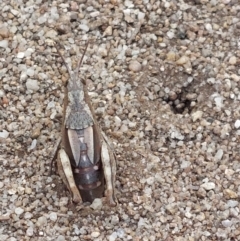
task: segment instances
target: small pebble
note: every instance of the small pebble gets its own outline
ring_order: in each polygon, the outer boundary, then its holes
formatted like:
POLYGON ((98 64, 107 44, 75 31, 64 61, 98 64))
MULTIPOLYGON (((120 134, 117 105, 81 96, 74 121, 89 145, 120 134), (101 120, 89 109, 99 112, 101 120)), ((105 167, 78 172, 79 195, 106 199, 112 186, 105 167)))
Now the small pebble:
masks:
POLYGON ((195 122, 198 120, 200 120, 202 118, 203 112, 199 110, 200 111, 197 111, 191 114, 192 118, 192 121, 195 122))
POLYGON ((223 191, 227 199, 228 198, 233 199, 238 198, 238 197, 237 193, 229 189, 226 189, 223 191))
POLYGON ((25 193, 27 194, 31 194, 32 193, 32 189, 28 187, 25 188, 25 193))
POLYGON ((111 36, 112 34, 112 26, 108 26, 105 31, 104 30, 103 36, 111 36))
POLYGON ((234 125, 237 130, 240 126, 240 120, 238 120, 240 119, 236 120, 234 125))
POLYGON ((214 84, 216 80, 214 79, 216 78, 208 78, 207 81, 207 83, 212 84, 214 84))
POLYGON ((24 215, 24 218, 27 219, 31 219, 33 215, 32 213, 28 212, 27 211, 24 215))
POLYGON ((206 190, 202 187, 201 186, 197 192, 197 196, 201 198, 204 198, 206 195, 206 190))
POLYGON ((132 60, 129 65, 129 70, 134 71, 132 72, 137 72, 141 71, 142 67, 140 63, 136 60, 132 60))
POLYGON ((26 231, 26 235, 31 237, 32 235, 33 237, 34 231, 34 230, 32 226, 30 226, 26 231))
POLYGON ((79 27, 80 29, 86 32, 90 31, 89 30, 89 27, 88 26, 84 24, 80 24, 79 27))
POLYGON ((187 56, 183 56, 175 62, 179 65, 183 65, 189 62, 189 58, 187 56))
POLYGON ((57 241, 65 241, 66 240, 64 236, 63 235, 59 235, 56 240, 57 241))
POLYGON ((36 223, 37 226, 40 227, 45 226, 47 223, 47 218, 44 216, 40 216, 42 217, 39 217, 36 223))
POLYGON ((94 200, 90 206, 92 209, 97 210, 98 210, 102 208, 102 200, 99 198, 98 198, 94 199, 94 200))
POLYGON ((20 15, 19 11, 15 10, 16 9, 12 9, 10 10, 13 15, 15 16, 19 16, 20 15))
POLYGON ((213 29, 212 30, 212 25, 210 23, 206 23, 208 24, 205 24, 205 27, 207 31, 211 33, 213 29))
POLYGON ((112 234, 108 236, 108 241, 115 241, 117 238, 118 237, 117 232, 113 232, 112 234))
POLYGON ((8 40, 0 40, 0 47, 6 49, 8 46, 8 40))
POLYGON ((31 145, 28 149, 28 151, 30 151, 34 149, 35 149, 37 142, 37 140, 35 139, 33 140, 32 141, 31 145))
POLYGON ((39 88, 38 81, 34 79, 28 79, 26 83, 26 86, 28 90, 32 90, 35 91, 39 90, 39 88))
POLYGON ((187 211, 186 213, 185 211, 185 217, 189 218, 189 220, 192 216, 192 214, 191 213, 187 211))
POLYGON ((204 183, 200 186, 202 187, 206 190, 210 190, 215 189, 215 183, 211 182, 207 182, 205 183, 204 183))
POLYGON ((227 228, 227 227, 231 227, 232 225, 232 221, 230 220, 223 220, 222 223, 223 226, 227 228))
POLYGON ((91 234, 91 237, 96 238, 100 236, 100 232, 94 231, 96 232, 92 232, 91 234))
POLYGON ((222 159, 224 153, 222 149, 219 149, 216 154, 215 157, 216 160, 219 161, 222 159))
POLYGON ((4 27, 0 27, 0 38, 1 36, 4 40, 4 38, 8 38, 9 36, 9 31, 7 27, 3 26, 4 27))
POLYGON ((229 207, 233 207, 231 208, 238 206, 239 202, 234 200, 228 200, 227 204, 228 206, 229 207))
POLYGON ((1 133, 0 131, 0 138, 6 139, 7 137, 8 139, 9 133, 9 132, 5 130, 4 129, 1 133))
POLYGON ((233 57, 230 57, 229 62, 231 65, 235 65, 237 62, 237 58, 235 56, 231 56, 233 57))
POLYGON ((17 54, 17 58, 21 58, 20 59, 24 58, 25 54, 24 52, 20 52, 17 54))
POLYGON ((53 212, 51 214, 50 212, 49 218, 50 220, 55 222, 56 220, 57 222, 58 215, 57 217, 57 213, 53 212))
POLYGON ((1 89, 0 90, 0 98, 4 97, 5 96, 5 92, 1 89))
POLYGON ((20 208, 22 207, 17 207, 14 212, 16 213, 14 214, 21 215, 24 211, 24 209, 20 208))
POLYGON ((38 138, 39 137, 41 133, 41 130, 38 126, 37 128, 33 130, 32 137, 34 139, 38 138))
POLYGON ((28 68, 26 72, 27 75, 31 77, 34 76, 35 71, 33 70, 35 69, 29 68, 28 68))

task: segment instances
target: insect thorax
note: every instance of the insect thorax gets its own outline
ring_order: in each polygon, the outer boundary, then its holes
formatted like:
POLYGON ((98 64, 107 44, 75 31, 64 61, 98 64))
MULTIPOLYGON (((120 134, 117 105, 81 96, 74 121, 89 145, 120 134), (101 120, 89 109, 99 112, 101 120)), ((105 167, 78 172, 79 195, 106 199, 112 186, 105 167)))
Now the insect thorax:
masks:
POLYGON ((79 89, 75 89, 68 92, 68 100, 69 98, 68 106, 66 112, 67 115, 66 120, 66 127, 72 129, 83 129, 89 126, 93 126, 93 118, 90 110, 87 104, 84 99, 84 94, 83 90, 79 89))

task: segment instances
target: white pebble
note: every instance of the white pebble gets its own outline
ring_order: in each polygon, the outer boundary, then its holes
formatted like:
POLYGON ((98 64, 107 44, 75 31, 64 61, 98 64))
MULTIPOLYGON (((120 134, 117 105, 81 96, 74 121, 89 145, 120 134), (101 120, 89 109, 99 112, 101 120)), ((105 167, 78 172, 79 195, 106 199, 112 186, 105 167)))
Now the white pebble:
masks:
POLYGON ((9 132, 5 130, 4 129, 1 133, 0 131, 0 138, 6 139, 7 137, 8 139, 9 133, 9 132))
POLYGON ((91 233, 91 237, 95 238, 99 237, 100 234, 101 233, 96 231, 91 233))
POLYGON ((120 227, 117 231, 117 234, 119 238, 123 239, 125 235, 125 231, 121 228, 120 227))
POLYGON ((24 52, 26 57, 32 56, 30 55, 35 52, 35 50, 31 48, 29 48, 24 52))
POLYGON ((32 193, 32 189, 28 187, 25 188, 25 193, 27 194, 31 194, 32 193))
POLYGON ((3 188, 4 184, 3 182, 0 182, 0 189, 3 188))
POLYGON ((26 86, 28 90, 32 90, 35 91, 39 90, 39 88, 38 81, 34 79, 28 79, 26 83, 26 86))
POLYGON ((55 102, 54 101, 50 101, 47 106, 47 109, 50 109, 55 108, 55 102))
POLYGON ((212 25, 210 23, 206 23, 208 24, 205 24, 205 27, 207 31, 211 33, 212 31, 212 25))
POLYGON ((1 40, 0 43, 0 47, 4 48, 5 50, 8 46, 8 40, 1 40))
POLYGON ((112 26, 108 26, 105 30, 103 34, 103 36, 111 36, 112 34, 112 26))
POLYGON ((32 150, 36 147, 37 141, 38 140, 34 139, 31 144, 31 145, 28 149, 28 151, 32 150))
POLYGON ((190 218, 192 217, 192 214, 188 211, 186 212, 185 213, 185 217, 190 218))
POLYGON ((108 236, 108 241, 115 241, 116 240, 118 235, 116 234, 118 233, 114 232, 112 234, 108 236))
POLYGON ((42 24, 46 22, 47 21, 46 14, 45 14, 41 16, 40 16, 37 21, 38 21, 39 24, 42 24))
POLYGON ((230 216, 237 217, 239 216, 239 209, 237 208, 230 208, 229 211, 230 216))
POLYGON ((118 128, 121 124, 121 119, 117 116, 114 117, 115 123, 115 124, 118 128))
POLYGON ((187 56, 183 56, 175 62, 179 65, 183 65, 189 62, 189 58, 187 56))
POLYGON ((193 122, 194 122, 201 119, 203 114, 203 112, 201 111, 197 111, 191 114, 193 122))
POLYGON ((154 177, 150 177, 146 179, 146 181, 148 185, 152 185, 153 184, 155 180, 154 177))
POLYGON ((128 126, 124 124, 123 124, 120 129, 121 132, 126 133, 128 130, 128 126))
POLYGON ((129 70, 134 71, 132 72, 137 72, 141 71, 142 66, 141 65, 137 60, 132 60, 129 65, 129 70))
POLYGON ((215 155, 215 160, 216 160, 220 161, 222 158, 223 154, 223 150, 221 149, 219 149, 215 155))
POLYGON ((51 8, 51 18, 56 20, 60 17, 59 16, 58 12, 57 7, 55 7, 55 6, 51 8))
POLYGON ((20 15, 19 11, 15 10, 16 9, 12 9, 10 10, 13 15, 15 16, 19 16, 20 15))
POLYGON ((46 225, 47 223, 47 218, 44 216, 40 216, 42 217, 39 217, 36 223, 37 226, 41 227, 46 225))
POLYGON ((200 186, 202 187, 206 190, 210 190, 215 189, 215 183, 211 182, 207 182, 205 183, 204 183, 200 186))
POLYGON ((129 122, 128 124, 130 128, 135 128, 137 124, 136 122, 129 122))
POLYGON ((17 58, 21 58, 20 59, 24 58, 25 54, 24 52, 20 52, 17 54, 17 58))
POLYGON ((66 240, 64 236, 63 235, 59 235, 57 239, 55 240, 58 241, 65 241, 66 240))
POLYGON ((175 33, 171 30, 167 32, 167 35, 169 39, 173 39, 175 34, 173 34, 175 33))
POLYGON ((144 218, 140 218, 138 222, 138 228, 143 227, 141 226, 145 226, 145 222, 146 223, 144 218))
POLYGON ((233 208, 237 206, 238 206, 239 202, 234 200, 230 200, 227 202, 227 206, 233 208))
POLYGON ((222 108, 224 106, 223 101, 223 97, 215 93, 215 94, 212 95, 212 96, 214 99, 214 101, 217 107, 222 108))
POLYGON ((5 93, 1 88, 0 90, 0 98, 2 98, 5 94, 5 93))
POLYGON ((178 131, 176 130, 174 131, 172 131, 171 134, 171 138, 173 139, 184 140, 185 137, 178 131))
POLYGON ((90 206, 91 208, 95 210, 103 208, 102 207, 102 200, 99 198, 98 198, 94 199, 94 200, 90 206))
POLYGON ((24 215, 24 219, 31 219, 33 215, 32 213, 28 212, 27 211, 24 215))
POLYGON ((53 39, 57 36, 57 32, 55 30, 51 29, 52 30, 47 31, 45 35, 45 38, 53 39))
POLYGON ((13 195, 16 194, 17 191, 14 189, 9 189, 8 192, 9 195, 13 195))
POLYGON ((33 236, 34 232, 33 228, 31 225, 26 231, 26 235, 29 236, 33 236))
POLYGON ((237 58, 235 56, 231 56, 233 57, 230 57, 229 62, 231 65, 235 65, 237 62, 237 58))
POLYGON ((216 80, 214 79, 216 78, 208 78, 207 81, 208 84, 214 84, 216 80))
POLYGON ((12 26, 10 29, 10 32, 14 34, 18 31, 18 28, 16 26, 12 26))
POLYGON ((89 27, 88 26, 84 24, 80 24, 79 27, 80 29, 86 32, 90 31, 89 30, 89 27))
POLYGON ((181 163, 181 164, 180 168, 183 169, 184 169, 190 166, 191 164, 191 162, 186 160, 182 160, 181 163))
POLYGON ((103 57, 106 57, 108 54, 108 50, 104 47, 99 47, 98 52, 99 55, 103 57))
POLYGON ((27 68, 26 74, 31 77, 33 76, 35 72, 34 69, 30 68, 28 70, 27 68))
POLYGON ((225 111, 226 115, 230 116, 231 115, 231 111, 229 110, 225 110, 224 113, 225 111))
POLYGON ((99 16, 100 12, 98 11, 94 11, 96 12, 91 12, 90 15, 92 18, 99 16))
POLYGON ((14 212, 16 213, 14 214, 21 215, 24 211, 24 209, 20 208, 22 207, 17 207, 14 212))
POLYGON ((50 220, 55 222, 57 219, 58 218, 57 213, 53 212, 51 214, 50 212, 49 218, 50 220))
POLYGON ((234 125, 237 130, 240 126, 240 120, 239 119, 237 120, 236 121, 234 125))
POLYGON ((232 221, 227 219, 228 220, 223 220, 222 223, 223 226, 226 227, 230 227, 232 225, 232 221))
POLYGON ((140 20, 140 21, 144 19, 145 17, 145 13, 141 12, 138 12, 138 20, 140 20))

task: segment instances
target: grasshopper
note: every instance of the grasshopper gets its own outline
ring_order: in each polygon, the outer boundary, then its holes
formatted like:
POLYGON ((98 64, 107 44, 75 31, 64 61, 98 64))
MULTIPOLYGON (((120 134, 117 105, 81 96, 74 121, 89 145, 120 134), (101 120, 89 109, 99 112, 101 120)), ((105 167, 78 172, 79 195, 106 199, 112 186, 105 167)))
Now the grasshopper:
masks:
POLYGON ((62 133, 60 148, 57 158, 57 164, 58 172, 63 181, 72 195, 73 202, 78 203, 84 202, 86 201, 91 202, 96 198, 101 198, 105 194, 109 205, 114 206, 118 203, 115 198, 115 193, 114 189, 116 173, 116 162, 115 155, 107 138, 98 125, 88 94, 86 83, 78 78, 79 70, 88 46, 88 42, 83 54, 78 63, 77 67, 73 72, 66 62, 63 56, 55 44, 57 51, 66 67, 69 74, 69 79, 65 91, 63 118, 62 133))

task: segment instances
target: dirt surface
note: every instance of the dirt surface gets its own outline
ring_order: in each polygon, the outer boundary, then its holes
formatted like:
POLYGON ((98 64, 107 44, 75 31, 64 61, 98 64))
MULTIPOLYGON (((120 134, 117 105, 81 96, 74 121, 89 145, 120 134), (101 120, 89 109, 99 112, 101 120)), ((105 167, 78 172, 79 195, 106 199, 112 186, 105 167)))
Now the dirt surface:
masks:
POLYGON ((239 138, 240 132, 240 70, 240 25, 239 2, 235 0, 163 1, 144 0, 76 1, 4 1, 0 3, 1 12, 0 21, 0 204, 0 240, 74 240, 117 241, 121 240, 152 241, 239 240, 240 234, 239 218, 240 176, 239 138), (50 165, 56 140, 60 138, 64 92, 64 88, 69 76, 54 46, 54 42, 59 42, 68 63, 75 66, 83 51, 87 39, 89 44, 80 75, 89 86, 89 94, 100 126, 113 143, 118 163, 115 187, 119 204, 116 208, 109 208, 104 197, 93 205, 87 203, 76 205, 72 203, 70 194, 55 170, 50 176, 50 165))

